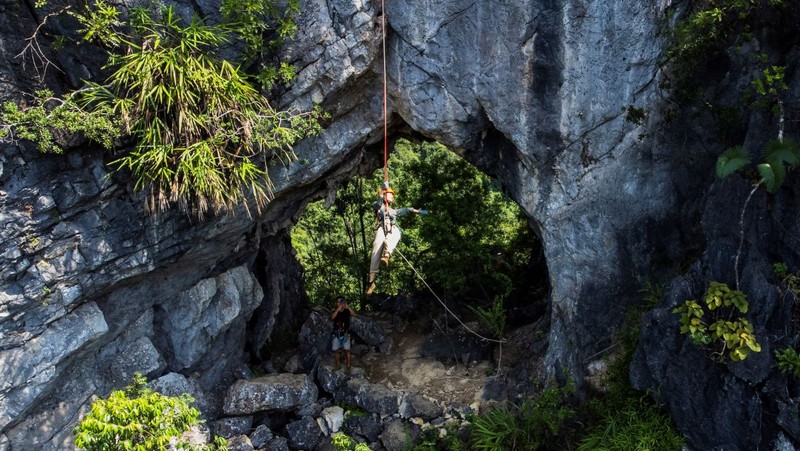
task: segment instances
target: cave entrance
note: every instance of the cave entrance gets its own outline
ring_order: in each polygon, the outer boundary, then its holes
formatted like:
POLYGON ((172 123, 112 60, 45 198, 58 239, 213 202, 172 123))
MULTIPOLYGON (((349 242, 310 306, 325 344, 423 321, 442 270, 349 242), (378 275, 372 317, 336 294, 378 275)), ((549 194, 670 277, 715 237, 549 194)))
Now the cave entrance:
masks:
POLYGON ((395 143, 389 163, 390 181, 397 194, 393 206, 430 210, 428 215, 408 214, 397 219, 403 235, 387 267, 381 267, 374 294, 366 295, 370 253, 375 232, 373 206, 383 179, 382 167, 368 174, 349 174, 347 179, 329 178, 319 195, 326 198, 310 203, 297 215, 291 232, 262 242, 257 265, 268 294, 251 323, 254 362, 269 371, 335 371, 331 345, 330 313, 337 295, 344 295, 362 318, 352 323, 354 369, 369 381, 424 395, 446 404, 470 405, 474 399, 498 400, 505 396, 518 398, 520 387, 530 387, 534 368, 547 350, 550 312, 548 272, 541 241, 521 208, 502 191, 502 185, 439 143, 400 139, 395 143), (507 383, 493 377, 501 372, 525 383, 507 383))
POLYGON ((342 184, 334 196, 310 204, 303 212, 291 233, 292 245, 303 268, 303 288, 311 304, 330 307, 336 295, 344 295, 360 308, 368 310, 378 307, 376 301, 398 297, 412 297, 418 299, 432 311, 444 312, 439 302, 443 302, 457 313, 474 319, 476 311, 491 311, 501 305, 507 327, 516 327, 530 323, 547 314, 548 272, 541 243, 518 205, 502 192, 500 184, 437 142, 417 142, 401 139, 396 142, 389 163, 390 181, 397 193, 394 208, 409 207, 429 210, 429 215, 408 214, 396 220, 402 229, 402 238, 387 267, 382 267, 378 276, 376 293, 370 296, 364 295, 368 282, 369 256, 375 232, 373 204, 384 176, 381 168, 368 176, 353 176, 342 184))

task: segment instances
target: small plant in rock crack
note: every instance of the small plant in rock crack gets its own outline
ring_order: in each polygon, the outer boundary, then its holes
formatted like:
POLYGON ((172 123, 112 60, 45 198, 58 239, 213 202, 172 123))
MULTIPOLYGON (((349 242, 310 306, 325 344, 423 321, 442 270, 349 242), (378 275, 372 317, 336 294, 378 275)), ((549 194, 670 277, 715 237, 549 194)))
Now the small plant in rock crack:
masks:
POLYGON ((705 308, 695 300, 687 300, 681 305, 675 308, 672 312, 680 315, 679 322, 681 326, 680 333, 689 335, 695 345, 702 347, 711 346, 713 359, 719 362, 723 362, 726 351, 732 361, 742 361, 752 352, 761 352, 761 347, 756 338, 752 324, 746 319, 742 317, 734 318, 736 314, 742 315, 747 313, 749 304, 744 293, 738 290, 732 290, 724 283, 711 280, 704 299, 705 308))
POLYGON ((800 269, 794 272, 790 272, 788 266, 784 263, 773 263, 773 272, 780 280, 782 284, 785 284, 788 289, 796 296, 800 296, 800 269))
POLYGON ((363 443, 356 443, 351 437, 341 432, 339 432, 331 436, 331 444, 339 451, 370 451, 369 446, 363 443))
POLYGON ((800 355, 793 347, 788 347, 781 350, 774 351, 777 362, 777 367, 783 374, 790 374, 796 378, 800 378, 800 355))

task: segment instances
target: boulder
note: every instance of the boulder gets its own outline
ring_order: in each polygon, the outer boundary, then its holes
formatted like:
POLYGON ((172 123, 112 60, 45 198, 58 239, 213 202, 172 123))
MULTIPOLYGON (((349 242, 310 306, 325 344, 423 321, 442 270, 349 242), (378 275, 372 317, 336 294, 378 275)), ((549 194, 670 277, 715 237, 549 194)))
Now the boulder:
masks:
POLYGON ((299 420, 287 424, 285 428, 289 446, 294 449, 303 450, 312 450, 317 444, 322 436, 321 430, 312 417, 306 416, 299 420))
POLYGON ((268 451, 288 451, 290 450, 287 439, 281 436, 275 436, 267 442, 264 448, 268 451))
POLYGON ((363 379, 350 379, 335 396, 338 401, 356 405, 368 412, 383 415, 390 415, 398 412, 399 405, 399 401, 402 395, 400 392, 390 389, 383 385, 379 384, 370 383, 363 379))
POLYGON ((419 417, 427 421, 431 420, 442 415, 443 409, 434 402, 428 399, 422 395, 417 393, 406 393, 402 398, 399 408, 399 413, 402 418, 407 419, 413 417, 419 417))
POLYGON ((390 351, 392 346, 392 341, 381 324, 367 316, 361 315, 357 315, 351 319, 350 331, 355 338, 368 346, 381 352, 386 353, 390 351))
POLYGON ((238 381, 230 387, 225 398, 223 410, 226 415, 248 415, 263 411, 289 411, 312 403, 317 400, 318 389, 311 379, 305 375, 297 375, 285 373, 267 375, 257 378, 238 381))
POLYGON ((298 337, 298 342, 303 366, 306 371, 311 371, 317 366, 324 356, 332 355, 331 346, 332 323, 325 311, 314 310, 303 324, 298 337))
MULTIPOLYGON (((420 356, 434 358, 446 363, 461 363, 468 364, 469 362, 486 360, 491 358, 494 345, 470 332, 462 327, 458 327, 444 332, 438 329, 427 336, 420 349, 420 356)), ((474 324, 470 329, 479 330, 478 325, 474 324)))
POLYGON ((258 449, 266 447, 266 445, 274 436, 273 432, 269 428, 268 426, 262 424, 257 426, 255 430, 249 437, 254 448, 258 449))
POLYGON ((216 420, 211 423, 211 427, 214 435, 220 436, 225 438, 229 438, 249 434, 253 424, 253 416, 241 416, 239 417, 228 417, 216 420))
POLYGON ((326 426, 329 433, 334 433, 339 432, 342 427, 344 420, 344 409, 338 406, 331 406, 323 409, 321 418, 324 420, 326 426))
POLYGON ((418 441, 420 434, 420 430, 419 426, 405 422, 397 418, 392 418, 384 423, 384 429, 379 438, 384 447, 389 451, 400 451, 408 449, 410 445, 418 441))
POLYGON ((334 370, 332 366, 328 365, 319 365, 316 372, 320 387, 326 392, 330 394, 336 393, 349 380, 357 378, 364 378, 364 372, 357 369, 353 369, 348 372, 340 370, 334 370))
POLYGON ((253 451, 254 447, 250 439, 245 435, 239 435, 229 439, 227 442, 227 449, 230 451, 253 451))
POLYGON ((124 381, 128 381, 132 380, 134 373, 139 373, 149 378, 160 374, 166 367, 166 362, 148 337, 141 337, 127 346, 117 357, 111 365, 111 371, 118 378, 124 381))

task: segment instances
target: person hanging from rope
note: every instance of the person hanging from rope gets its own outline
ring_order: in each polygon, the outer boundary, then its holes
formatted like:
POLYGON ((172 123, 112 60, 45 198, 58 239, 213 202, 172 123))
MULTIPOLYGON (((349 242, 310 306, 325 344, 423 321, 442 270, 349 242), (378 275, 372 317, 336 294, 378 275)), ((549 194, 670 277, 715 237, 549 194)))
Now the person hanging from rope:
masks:
POLYGON ((379 271, 379 265, 388 266, 391 255, 401 238, 401 230, 396 222, 396 218, 410 213, 428 215, 428 210, 407 207, 396 209, 391 206, 395 196, 395 191, 386 180, 379 190, 379 198, 374 204, 376 216, 376 232, 372 247, 368 285, 366 294, 370 296, 376 287, 375 280, 379 271))

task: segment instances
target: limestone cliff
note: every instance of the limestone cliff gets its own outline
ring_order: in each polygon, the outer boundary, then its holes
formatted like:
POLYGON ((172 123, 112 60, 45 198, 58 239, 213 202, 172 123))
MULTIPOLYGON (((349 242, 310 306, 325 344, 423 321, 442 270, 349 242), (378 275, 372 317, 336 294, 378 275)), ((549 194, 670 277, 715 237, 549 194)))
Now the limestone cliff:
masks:
MULTIPOLYGON (((222 408, 212 392, 236 379, 248 339, 254 352, 267 340, 283 307, 303 301, 288 286, 297 282, 297 266, 284 240, 295 217, 308 202, 331 194, 346 176, 376 167, 381 156, 377 148, 382 138, 380 4, 366 0, 304 0, 297 38, 284 49, 284 55, 300 69, 296 83, 280 98, 283 105, 305 108, 318 102, 333 115, 324 133, 297 146, 298 162, 271 170, 277 197, 258 218, 237 215, 196 222, 176 211, 149 218, 123 176, 107 177, 106 156, 90 148, 74 149, 64 155, 40 155, 31 145, 4 145, 0 161, 0 254, 0 368, 0 448, 32 446, 57 450, 70 440, 71 429, 92 394, 107 393, 135 370, 154 376, 179 371, 192 376, 201 393, 208 392, 209 411, 222 408), (245 334, 247 320, 255 316, 249 339, 245 334)), ((627 307, 638 301, 638 289, 653 277, 706 249, 705 237, 715 233, 714 223, 698 226, 713 179, 713 164, 721 149, 707 120, 684 110, 666 117, 672 106, 659 87, 667 16, 683 7, 682 2, 513 0, 503 2, 464 0, 387 2, 387 65, 390 135, 407 134, 438 140, 498 180, 523 209, 544 246, 550 280, 551 327, 545 368, 551 376, 566 368, 579 379, 591 357, 609 345, 627 307), (647 113, 641 122, 625 118, 630 107, 647 113)), ((17 54, 40 20, 27 2, 0 5, 0 96, 17 100, 36 85, 17 54)), ((53 58, 67 73, 49 72, 45 83, 58 89, 74 88, 80 79, 98 74, 99 65, 88 51, 61 52, 53 58)), ((668 351, 639 378, 641 388, 667 386, 660 371, 672 355, 668 351)), ((661 391, 684 431, 698 420, 696 411, 683 409, 669 396, 693 393, 661 391)), ((694 446, 725 446, 724 427, 690 437, 694 446)), ((682 339, 663 327, 642 330, 647 353, 656 353, 658 337, 668 332, 671 341, 682 339)), ((712 390, 725 394, 731 383, 741 388, 752 379, 730 372, 712 390)), ((212 16, 218 2, 177 2, 186 10, 212 16)), ((781 427, 797 441, 800 432, 787 409, 781 427)), ((770 443, 778 429, 773 419, 770 424, 754 443, 770 443)), ((787 262, 798 262, 796 239, 780 257, 787 262)), ((754 140, 767 131, 755 117, 749 132, 754 140)), ((790 92, 797 105, 800 77, 794 69, 790 92)), ((789 196, 775 200, 782 205, 793 202, 789 196)), ((54 31, 65 25, 53 20, 54 31)))

